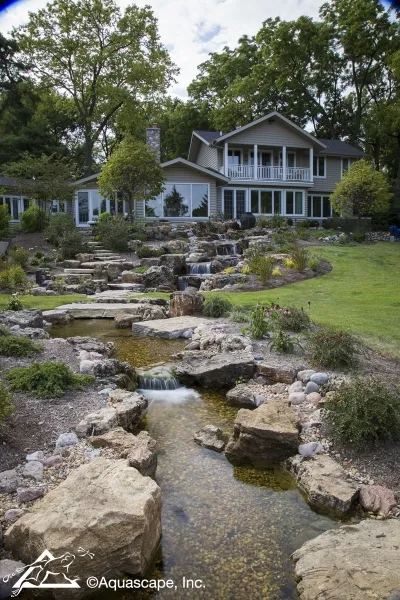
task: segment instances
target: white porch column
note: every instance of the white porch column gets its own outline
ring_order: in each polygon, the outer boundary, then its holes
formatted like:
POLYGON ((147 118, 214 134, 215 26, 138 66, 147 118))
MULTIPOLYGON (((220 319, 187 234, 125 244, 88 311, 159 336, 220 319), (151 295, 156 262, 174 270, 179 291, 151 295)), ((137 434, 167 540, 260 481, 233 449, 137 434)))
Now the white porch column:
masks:
POLYGON ((228 142, 225 142, 224 145, 224 172, 225 176, 228 176, 228 142))
POLYGON ((258 172, 257 174, 258 168, 258 145, 256 144, 255 143, 253 153, 254 157, 253 164, 254 171, 253 176, 254 179, 258 179, 258 172))
POLYGON ((287 160, 286 151, 286 147, 282 147, 282 160, 283 176, 283 180, 286 180, 287 178, 286 170, 287 160))
POLYGON ((309 150, 309 157, 310 175, 310 181, 313 182, 313 148, 312 146, 309 150))

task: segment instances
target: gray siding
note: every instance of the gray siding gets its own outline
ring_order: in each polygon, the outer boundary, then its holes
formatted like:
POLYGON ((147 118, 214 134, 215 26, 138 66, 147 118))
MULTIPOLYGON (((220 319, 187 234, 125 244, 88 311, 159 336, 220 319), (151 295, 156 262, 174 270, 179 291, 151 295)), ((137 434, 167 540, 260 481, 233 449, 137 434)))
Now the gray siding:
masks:
POLYGON ((218 152, 217 148, 209 146, 202 142, 201 142, 200 146, 195 162, 201 166, 206 168, 210 168, 218 171, 218 152))
POLYGON ((245 130, 226 139, 229 144, 233 145, 237 143, 266 145, 309 148, 313 145, 311 140, 309 141, 293 129, 280 122, 275 121, 269 124, 267 120, 245 130))
POLYGON ((184 165, 172 165, 172 166, 164 168, 165 180, 166 183, 206 183, 210 185, 210 214, 213 214, 217 212, 216 185, 216 180, 211 176, 209 176, 184 165))
POLYGON ((336 183, 341 180, 341 157, 334 157, 326 156, 326 178, 320 178, 314 177, 314 184, 312 188, 312 192, 326 192, 330 193, 335 189, 336 183))

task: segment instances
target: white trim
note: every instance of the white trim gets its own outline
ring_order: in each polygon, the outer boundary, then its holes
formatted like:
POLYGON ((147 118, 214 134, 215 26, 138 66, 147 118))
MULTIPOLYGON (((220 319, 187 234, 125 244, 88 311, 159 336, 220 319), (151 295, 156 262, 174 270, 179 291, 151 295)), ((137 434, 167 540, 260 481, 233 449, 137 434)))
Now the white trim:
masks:
POLYGON ((330 198, 330 194, 324 193, 312 193, 307 195, 307 197, 309 204, 309 209, 308 211, 310 220, 311 219, 327 219, 331 217, 332 217, 333 211, 331 204, 329 200, 330 206, 330 214, 328 217, 324 217, 323 214, 323 198, 330 198), (313 213, 313 197, 320 198, 320 200, 321 216, 315 216, 313 213))
POLYGON ((167 181, 164 185, 173 186, 187 185, 191 186, 190 203, 189 207, 190 211, 190 214, 179 217, 172 217, 164 216, 164 196, 165 188, 158 197, 161 197, 161 215, 154 217, 150 217, 146 215, 146 205, 144 200, 144 217, 146 220, 157 219, 172 219, 176 220, 201 219, 208 219, 211 214, 211 188, 210 183, 194 182, 171 182, 167 181), (208 192, 208 207, 207 216, 203 216, 195 217, 192 216, 192 203, 193 195, 192 186, 194 185, 202 185, 207 186, 208 192))
POLYGON ((226 139, 260 123, 264 121, 275 117, 282 120, 284 122, 312 141, 312 142, 324 149, 328 147, 316 138, 307 132, 285 117, 276 111, 270 113, 229 133, 223 135, 215 139, 213 143, 217 143, 226 139))
POLYGON ((284 209, 283 216, 294 217, 300 217, 305 216, 305 190, 286 189, 285 191, 284 198, 284 209), (302 212, 300 213, 288 213, 287 210, 287 194, 289 193, 293 193, 293 210, 295 210, 296 202, 296 198, 295 194, 297 193, 301 193, 302 195, 302 212))
POLYGON ((287 163, 286 146, 282 147, 282 161, 283 177, 284 182, 287 178, 287 173, 286 168, 287 170, 287 163))
POLYGON ((312 183, 313 181, 313 149, 312 146, 309 150, 309 159, 310 177, 312 183))
MULTIPOLYGON (((254 144, 253 151, 253 175, 254 179, 257 179, 258 167, 258 145, 256 144, 254 144)), ((251 161, 251 152, 250 154, 250 163, 251 161)))
POLYGON ((236 191, 243 191, 245 194, 245 212, 247 212, 249 207, 249 199, 248 188, 226 187, 224 186, 222 189, 222 214, 225 215, 225 191, 234 191, 233 198, 233 219, 237 219, 241 216, 237 214, 237 206, 236 191))
POLYGON ((0 205, 4 204, 8 206, 6 202, 6 198, 10 200, 10 205, 9 209, 10 215, 10 223, 19 223, 21 214, 25 211, 24 204, 24 199, 28 201, 28 207, 31 201, 25 196, 12 193, 6 193, 0 195, 0 205), (13 200, 17 200, 18 204, 17 208, 18 214, 18 218, 14 218, 13 200))
MULTIPOLYGON (((312 170, 313 178, 320 178, 318 179, 326 178, 327 174, 327 163, 326 156, 324 155, 318 155, 313 157, 313 160, 318 160, 322 158, 323 158, 324 162, 324 174, 323 176, 314 174, 314 169, 312 165, 312 170)), ((319 171, 319 168, 317 168, 317 171, 319 171)))

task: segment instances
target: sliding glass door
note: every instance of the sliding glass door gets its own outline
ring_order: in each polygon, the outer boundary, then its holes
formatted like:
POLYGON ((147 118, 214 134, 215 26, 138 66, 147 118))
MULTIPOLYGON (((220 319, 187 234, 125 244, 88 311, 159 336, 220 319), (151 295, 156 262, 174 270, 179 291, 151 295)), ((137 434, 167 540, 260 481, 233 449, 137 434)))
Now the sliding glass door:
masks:
POLYGON ((222 211, 226 219, 239 219, 241 215, 247 211, 247 190, 243 189, 223 189, 223 206, 222 211))

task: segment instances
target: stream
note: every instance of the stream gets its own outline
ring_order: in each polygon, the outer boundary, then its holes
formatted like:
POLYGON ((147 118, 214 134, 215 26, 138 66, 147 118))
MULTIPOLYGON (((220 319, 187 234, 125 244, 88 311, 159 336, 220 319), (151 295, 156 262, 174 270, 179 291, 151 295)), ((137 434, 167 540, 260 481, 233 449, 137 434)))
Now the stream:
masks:
MULTIPOLYGON (((149 392, 150 407, 143 426, 157 441, 158 456, 157 481, 162 490, 163 502, 161 547, 149 577, 171 579, 178 585, 178 591, 164 590, 145 595, 121 590, 99 598, 148 598, 184 600, 296 600, 297 595, 290 555, 306 541, 324 531, 337 526, 336 522, 311 510, 289 475, 279 468, 261 471, 250 467, 233 467, 224 456, 198 446, 193 440, 193 434, 207 424, 217 425, 227 434, 231 433, 237 409, 227 406, 223 391, 178 389, 149 392), (182 577, 203 580, 201 589, 181 589, 182 577)), ((116 330, 113 320, 77 320, 70 325, 51 328, 52 337, 89 336, 115 343, 118 359, 130 362, 136 369, 157 362, 167 362, 172 354, 180 350, 188 342, 180 340, 171 341, 151 338, 134 338, 130 330, 116 330)))

